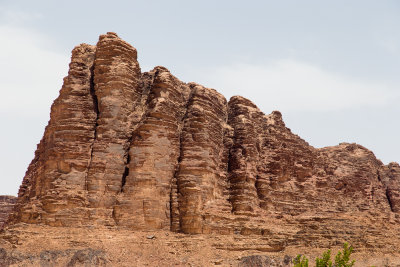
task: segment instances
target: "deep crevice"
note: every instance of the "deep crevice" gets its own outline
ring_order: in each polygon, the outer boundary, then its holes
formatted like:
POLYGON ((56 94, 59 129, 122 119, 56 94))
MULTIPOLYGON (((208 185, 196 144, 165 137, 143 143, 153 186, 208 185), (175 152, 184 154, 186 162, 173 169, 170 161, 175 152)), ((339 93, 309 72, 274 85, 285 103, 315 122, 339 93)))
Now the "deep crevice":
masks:
MULTIPOLYGON (((135 135, 137 130, 146 118, 149 111, 148 110, 149 95, 150 89, 154 79, 154 76, 150 83, 150 86, 146 86, 143 82, 144 81, 143 76, 149 74, 145 72, 146 73, 141 73, 139 80, 139 87, 141 90, 140 94, 140 98, 136 101, 135 105, 135 110, 132 112, 141 112, 140 119, 132 120, 131 131, 128 139, 125 144, 124 153, 124 159, 126 159, 125 164, 124 171, 121 178, 121 185, 120 189, 116 194, 124 193, 125 186, 130 172, 130 168, 129 167, 131 159, 130 154, 130 150, 134 141, 134 140, 137 135, 135 135), (142 110, 136 108, 142 107, 142 110)), ((118 219, 116 213, 116 206, 119 205, 118 201, 118 197, 114 200, 112 218, 118 226, 118 219)))
MULTIPOLYGON (((123 192, 125 184, 126 184, 126 179, 129 174, 129 166, 128 168, 130 161, 130 157, 128 153, 127 160, 127 162, 122 176, 121 183, 121 187, 120 192, 123 192)), ((127 152, 129 153, 129 151, 127 152)))
POLYGON ((177 161, 174 174, 171 180, 170 193, 170 230, 173 231, 180 232, 181 228, 181 223, 179 205, 179 185, 177 177, 179 172, 179 166, 181 161, 182 149, 181 136, 180 138, 179 148, 180 150, 180 154, 177 160, 177 161), (176 207, 178 215, 178 219, 173 216, 175 207, 173 199, 175 193, 176 195, 177 206, 176 207), (177 229, 173 229, 174 221, 178 220, 179 224, 177 229), (173 192, 173 189, 175 185, 176 187, 176 192, 173 192))
POLYGON ((123 192, 125 184, 126 184, 126 178, 129 174, 129 168, 127 167, 126 166, 122 177, 121 186, 120 192, 123 192))
POLYGON ((393 204, 390 197, 389 193, 389 189, 387 187, 386 189, 386 197, 388 201, 388 203, 392 212, 394 212, 393 205, 393 204))
POLYGON ((126 159, 125 162, 124 170, 122 174, 121 180, 121 184, 120 188, 119 193, 123 193, 124 191, 124 187, 126 184, 127 178, 129 174, 130 168, 129 170, 130 158, 130 148, 132 144, 134 137, 134 131, 132 131, 132 133, 126 144, 127 148, 125 148, 125 153, 124 158, 126 159))
POLYGON ((95 87, 94 80, 94 63, 90 70, 90 76, 91 74, 90 83, 90 89, 89 91, 92 98, 94 111, 96 113, 95 124, 94 129, 93 140, 90 146, 90 157, 89 162, 87 168, 87 172, 85 178, 85 191, 88 191, 88 181, 89 171, 92 164, 93 154, 93 147, 95 142, 97 138, 97 131, 99 115, 100 114, 98 104, 98 100, 94 87, 95 87))
POLYGON ((229 148, 228 155, 228 168, 227 175, 228 189, 229 195, 228 200, 231 206, 231 211, 232 215, 234 212, 234 202, 233 197, 234 199, 234 194, 232 193, 234 190, 233 188, 234 184, 235 183, 231 182, 231 173, 230 171, 232 167, 231 158, 232 158, 232 154, 231 152, 233 145, 229 148))
POLYGON ((184 126, 184 120, 187 118, 188 114, 188 109, 192 101, 193 93, 195 88, 191 88, 189 96, 184 108, 185 109, 185 113, 182 117, 180 123, 181 128, 179 131, 179 155, 177 159, 175 170, 171 183, 170 192, 170 228, 171 228, 174 222, 174 220, 178 219, 179 225, 177 230, 175 231, 180 232, 182 228, 181 225, 180 207, 179 202, 179 196, 180 192, 179 181, 178 177, 180 169, 180 165, 182 161, 183 157, 183 148, 182 146, 183 142, 183 138, 182 134, 184 126), (177 202, 178 204, 176 208, 177 208, 178 218, 175 218, 172 216, 173 212, 173 195, 174 195, 172 182, 176 183, 176 194, 177 202))
MULTIPOLYGON (((146 110, 142 110, 142 113, 140 118, 136 123, 131 129, 130 137, 126 143, 125 153, 124 158, 126 158, 125 166, 123 174, 122 173, 120 193, 124 192, 124 187, 126 183, 126 180, 129 174, 129 166, 131 158, 130 157, 130 149, 134 141, 136 134, 135 136, 136 131, 143 123, 143 122, 147 117, 148 111, 149 113, 147 106, 148 108, 149 96, 150 90, 154 80, 154 76, 151 82, 149 87, 142 84, 140 84, 140 86, 142 90, 140 98, 139 98, 135 104, 136 107, 144 107, 145 109, 146 110)), ((143 75, 147 74, 146 73, 142 73, 140 78, 143 82, 143 75)))
POLYGON ((377 173, 377 177, 378 181, 382 182, 381 177, 378 169, 377 173))
POLYGON ((235 212, 234 211, 233 194, 232 195, 233 189, 233 183, 231 182, 231 178, 230 174, 232 169, 232 150, 236 143, 236 132, 231 120, 232 119, 231 115, 229 102, 228 101, 227 108, 228 116, 227 120, 227 124, 231 127, 233 131, 232 140, 232 145, 230 146, 228 150, 227 169, 227 176, 228 188, 229 196, 228 201, 230 202, 231 206, 231 213, 235 212))
MULTIPOLYGON (((246 164, 249 157, 249 152, 243 144, 240 134, 236 131, 235 124, 235 118, 241 113, 236 110, 237 108, 228 102, 228 117, 227 124, 233 129, 232 144, 229 150, 228 157, 228 170, 229 194, 229 201, 232 206, 231 213, 236 213, 236 195, 235 191, 242 190, 244 189, 237 187, 240 186, 241 182, 238 183, 235 177, 233 179, 231 174, 234 168, 238 168, 233 165, 237 165, 232 158, 232 151, 240 149, 242 154, 242 158, 246 160, 246 164)), ((256 142, 254 145, 256 153, 255 170, 255 179, 253 184, 255 196, 253 202, 261 208, 260 195, 261 195, 259 186, 259 166, 261 157, 260 152, 259 146, 256 142)), ((255 125, 253 130, 260 135, 256 127, 257 121, 251 119, 251 122, 255 125)), ((237 159, 234 160, 237 161, 237 159)), ((248 183, 248 181, 245 182, 248 183)))

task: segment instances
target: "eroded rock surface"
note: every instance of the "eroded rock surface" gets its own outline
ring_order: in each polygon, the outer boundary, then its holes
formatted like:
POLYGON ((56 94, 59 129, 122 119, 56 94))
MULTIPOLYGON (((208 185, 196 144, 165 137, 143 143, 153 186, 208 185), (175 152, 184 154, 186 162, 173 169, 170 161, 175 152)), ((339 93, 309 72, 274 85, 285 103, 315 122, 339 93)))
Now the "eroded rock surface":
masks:
POLYGON ((17 198, 13 196, 0 196, 0 230, 3 226, 3 225, 7 220, 17 200, 17 198))
POLYGON ((13 266, 65 266, 69 267, 88 266, 109 266, 109 261, 105 252, 101 250, 86 249, 76 250, 71 249, 58 251, 56 250, 49 250, 43 251, 38 255, 34 255, 13 250, 8 251, 0 247, 0 267, 13 266))
POLYGON ((236 95, 228 101, 216 91, 195 83, 184 83, 174 76, 165 67, 156 67, 149 72, 141 73, 136 50, 112 32, 101 36, 96 46, 83 44, 73 49, 69 73, 60 92, 51 109, 51 118, 21 186, 17 204, 9 224, 26 223, 56 226, 74 226, 85 225, 118 226, 136 230, 169 230, 191 234, 258 235, 265 241, 259 243, 237 242, 228 246, 223 244, 218 248, 238 250, 282 251, 286 245, 306 246, 314 242, 316 247, 328 247, 346 239, 355 246, 389 250, 399 242, 384 242, 391 236, 399 234, 400 190, 400 167, 396 162, 385 166, 373 153, 360 145, 344 143, 337 146, 318 149, 311 146, 285 126, 280 112, 274 111, 266 116, 252 101, 236 95))
POLYGON ((243 257, 240 261, 238 265, 240 267, 284 267, 291 266, 293 261, 293 260, 290 256, 285 255, 284 259, 276 259, 263 255, 253 255, 251 256, 243 257))
POLYGON ((88 202, 87 178, 91 158, 93 143, 95 139, 97 112, 97 105, 93 89, 93 67, 96 47, 83 44, 73 49, 68 77, 64 78, 64 83, 59 96, 52 105, 49 123, 35 153, 35 157, 29 166, 19 191, 17 206, 18 213, 14 213, 13 221, 21 221, 31 223, 36 223, 40 222, 51 225, 70 225, 83 224, 87 219, 87 212, 84 210, 88 202))

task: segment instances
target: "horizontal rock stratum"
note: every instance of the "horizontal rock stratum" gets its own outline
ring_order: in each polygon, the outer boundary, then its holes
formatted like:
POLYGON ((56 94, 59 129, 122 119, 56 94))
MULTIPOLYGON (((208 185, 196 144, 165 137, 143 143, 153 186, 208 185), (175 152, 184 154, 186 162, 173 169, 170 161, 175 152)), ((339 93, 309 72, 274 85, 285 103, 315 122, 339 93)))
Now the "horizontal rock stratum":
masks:
MULTIPOLYGON (((256 235, 264 237, 271 251, 278 251, 288 245, 305 245, 313 243, 318 247, 328 247, 347 240, 359 247, 391 250, 399 241, 387 242, 399 234, 400 202, 400 166, 396 163, 385 165, 375 157, 373 153, 360 145, 343 143, 337 146, 318 149, 311 146, 286 127, 279 111, 266 115, 249 100, 236 95, 228 101, 217 91, 195 83, 184 83, 171 74, 166 68, 159 66, 148 72, 142 73, 138 62, 136 49, 113 33, 101 35, 96 46, 81 44, 73 49, 69 71, 59 95, 51 107, 51 118, 21 185, 16 206, 7 224, 25 223, 67 227, 78 226, 112 226, 138 230, 168 230, 190 234, 256 235)), ((232 249, 241 244, 231 244, 232 249)))

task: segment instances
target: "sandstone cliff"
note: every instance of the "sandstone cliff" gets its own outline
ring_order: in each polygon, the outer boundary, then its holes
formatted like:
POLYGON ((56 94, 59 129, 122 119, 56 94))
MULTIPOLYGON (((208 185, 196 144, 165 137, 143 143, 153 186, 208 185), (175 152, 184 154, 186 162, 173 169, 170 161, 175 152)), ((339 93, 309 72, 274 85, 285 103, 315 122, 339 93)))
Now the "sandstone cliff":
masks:
POLYGON ((0 196, 0 230, 3 226, 3 224, 7 221, 8 217, 12 210, 16 202, 17 198, 13 196, 0 196))
POLYGON ((274 111, 267 116, 250 101, 238 95, 228 101, 215 90, 193 83, 185 83, 176 78, 165 67, 155 67, 152 71, 141 73, 135 49, 112 32, 101 36, 96 46, 82 44, 73 49, 69 72, 59 95, 51 107, 51 118, 21 185, 16 206, 8 224, 24 223, 57 226, 112 226, 138 230, 168 230, 190 234, 257 235, 259 242, 222 245, 235 249, 263 247, 263 251, 280 251, 287 245, 306 246, 313 243, 320 247, 328 247, 346 240, 359 247, 391 250, 399 244, 384 241, 400 233, 400 167, 396 162, 385 166, 373 153, 360 145, 344 143, 337 146, 318 149, 311 146, 286 127, 280 112, 274 111))

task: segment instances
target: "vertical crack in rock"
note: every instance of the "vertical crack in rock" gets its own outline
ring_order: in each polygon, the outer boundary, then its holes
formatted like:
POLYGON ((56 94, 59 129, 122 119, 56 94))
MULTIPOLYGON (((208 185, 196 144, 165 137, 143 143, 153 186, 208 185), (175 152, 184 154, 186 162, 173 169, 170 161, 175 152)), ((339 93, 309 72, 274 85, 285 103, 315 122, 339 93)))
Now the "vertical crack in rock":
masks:
MULTIPOLYGON (((120 192, 123 192, 124 187, 126 183, 126 178, 129 174, 129 168, 127 167, 126 166, 121 180, 121 188, 120 192)), ((129 164, 129 161, 126 163, 129 164)))
POLYGON ((130 176, 131 149, 134 149, 133 145, 132 145, 136 136, 137 129, 142 125, 146 118, 148 113, 149 89, 153 82, 154 77, 153 73, 144 72, 141 76, 139 83, 139 87, 141 92, 141 97, 137 99, 135 114, 130 132, 129 139, 124 146, 124 171, 121 178, 120 189, 117 195, 115 203, 113 205, 113 209, 112 213, 114 222, 118 225, 124 225, 121 210, 123 210, 129 213, 131 212, 126 204, 128 202, 126 198, 127 194, 125 187, 129 174, 130 176))
MULTIPOLYGON (((170 199, 170 230, 174 232, 179 232, 181 229, 180 219, 179 200, 179 193, 180 195, 177 177, 179 170, 180 163, 182 159, 182 129, 180 129, 179 132, 179 154, 177 160, 177 162, 173 176, 171 180, 170 199)), ((184 118, 186 117, 186 112, 185 114, 182 118, 181 124, 182 123, 183 123, 184 118)), ((188 104, 190 102, 191 96, 190 96, 188 100, 188 104)), ((186 111, 187 109, 187 104, 185 109, 186 111)))
POLYGON ((228 191, 228 199, 231 205, 231 213, 234 213, 233 202, 233 194, 232 196, 233 189, 233 185, 230 179, 230 174, 231 170, 233 167, 233 161, 231 161, 232 157, 231 150, 233 146, 234 142, 234 136, 232 127, 229 125, 231 127, 232 131, 231 145, 227 148, 227 154, 228 152, 227 159, 227 173, 228 191))
POLYGON ((394 209, 393 204, 391 200, 391 197, 390 192, 388 188, 386 188, 386 192, 385 192, 388 203, 390 207, 390 209, 393 213, 394 211, 394 209))
POLYGON ((186 103, 184 106, 184 114, 181 118, 179 125, 179 131, 178 129, 179 137, 179 152, 175 169, 173 177, 171 181, 170 204, 170 225, 171 231, 178 232, 181 230, 181 225, 179 205, 179 197, 180 191, 179 193, 178 178, 179 170, 183 155, 182 144, 183 137, 182 133, 184 122, 188 115, 188 108, 192 99, 194 89, 190 86, 190 92, 187 98, 186 103))
POLYGON ((120 193, 122 193, 126 183, 126 179, 129 174, 129 167, 131 159, 130 154, 130 150, 135 137, 136 130, 143 124, 143 122, 146 118, 149 111, 148 106, 149 99, 150 89, 153 83, 154 77, 154 73, 150 73, 146 72, 141 75, 140 84, 141 97, 137 99, 137 103, 135 105, 135 115, 133 116, 131 133, 128 141, 125 146, 125 151, 124 155, 125 167, 124 171, 122 175, 120 193))
POLYGON ((123 175, 122 173, 121 185, 120 189, 113 207, 113 219, 117 225, 121 225, 121 214, 120 210, 126 208, 126 196, 122 194, 125 190, 126 181, 129 175, 130 170, 129 168, 131 160, 131 156, 130 153, 132 146, 136 133, 137 129, 141 126, 146 118, 149 111, 148 106, 149 99, 150 89, 153 83, 154 77, 154 73, 150 72, 146 72, 141 75, 140 82, 140 86, 141 96, 136 104, 135 115, 133 119, 132 127, 130 137, 125 147, 125 151, 124 155, 125 167, 123 175))
POLYGON ((242 97, 235 96, 231 98, 228 104, 229 112, 228 122, 234 130, 233 143, 230 153, 229 166, 229 177, 231 192, 230 200, 232 204, 232 210, 236 213, 252 213, 258 204, 257 190, 255 186, 257 173, 257 165, 259 158, 257 147, 257 139, 259 131, 257 128, 260 122, 256 120, 261 113, 255 105, 248 100, 242 97))
MULTIPOLYGON (((129 139, 126 143, 124 147, 124 155, 123 157, 125 165, 124 170, 122 174, 121 181, 120 189, 118 193, 120 193, 124 192, 124 187, 126 183, 127 176, 129 175, 130 154, 130 150, 134 134, 134 130, 133 130, 129 139)), ((139 121, 140 122, 135 123, 134 128, 138 127, 145 116, 145 112, 143 112, 143 113, 139 121)), ((115 216, 115 205, 113 207, 113 213, 115 216)), ((114 216, 112 217, 115 219, 118 217, 114 216)), ((116 202, 115 204, 117 204, 117 200, 116 202)))
POLYGON ((115 212, 118 224, 138 229, 170 229, 171 225, 171 186, 179 152, 179 130, 182 117, 184 113, 184 105, 189 93, 189 87, 178 80, 164 67, 157 67, 148 74, 153 77, 150 88, 146 114, 140 124, 135 130, 129 152, 130 157, 129 174, 126 178, 124 192, 118 198, 118 203, 115 207, 115 212))
POLYGON ((381 176, 379 170, 377 170, 377 180, 380 182, 382 182, 381 176))
POLYGON ((89 169, 91 165, 93 156, 93 146, 97 137, 97 131, 99 115, 98 100, 95 92, 94 79, 94 65, 93 65, 90 72, 91 72, 90 85, 90 94, 92 98, 93 102, 93 107, 94 111, 96 114, 95 123, 94 127, 93 140, 90 145, 90 158, 88 162, 86 174, 85 179, 85 190, 87 193, 88 189, 88 179, 89 169))
POLYGON ((98 102, 99 116, 98 115, 97 137, 93 145, 93 152, 92 159, 88 174, 88 197, 90 216, 91 220, 103 225, 114 225, 115 222, 112 215, 117 195, 121 189, 121 178, 125 170, 126 162, 126 152, 129 147, 129 140, 131 136, 131 130, 135 121, 138 100, 141 96, 139 82, 141 74, 139 65, 137 61, 137 51, 129 44, 122 40, 114 33, 109 33, 100 36, 96 50, 94 74, 94 87, 98 102))
POLYGON ((382 187, 385 189, 385 196, 390 208, 392 212, 400 212, 400 164, 392 162, 385 166, 381 167, 379 174, 380 179, 382 187))
MULTIPOLYGON (((181 228, 180 223, 179 207, 178 198, 179 193, 177 180, 176 178, 176 174, 178 170, 178 164, 177 167, 173 177, 171 181, 170 200, 170 230, 174 232, 179 232, 181 228)), ((179 165, 179 160, 178 163, 179 165)))

